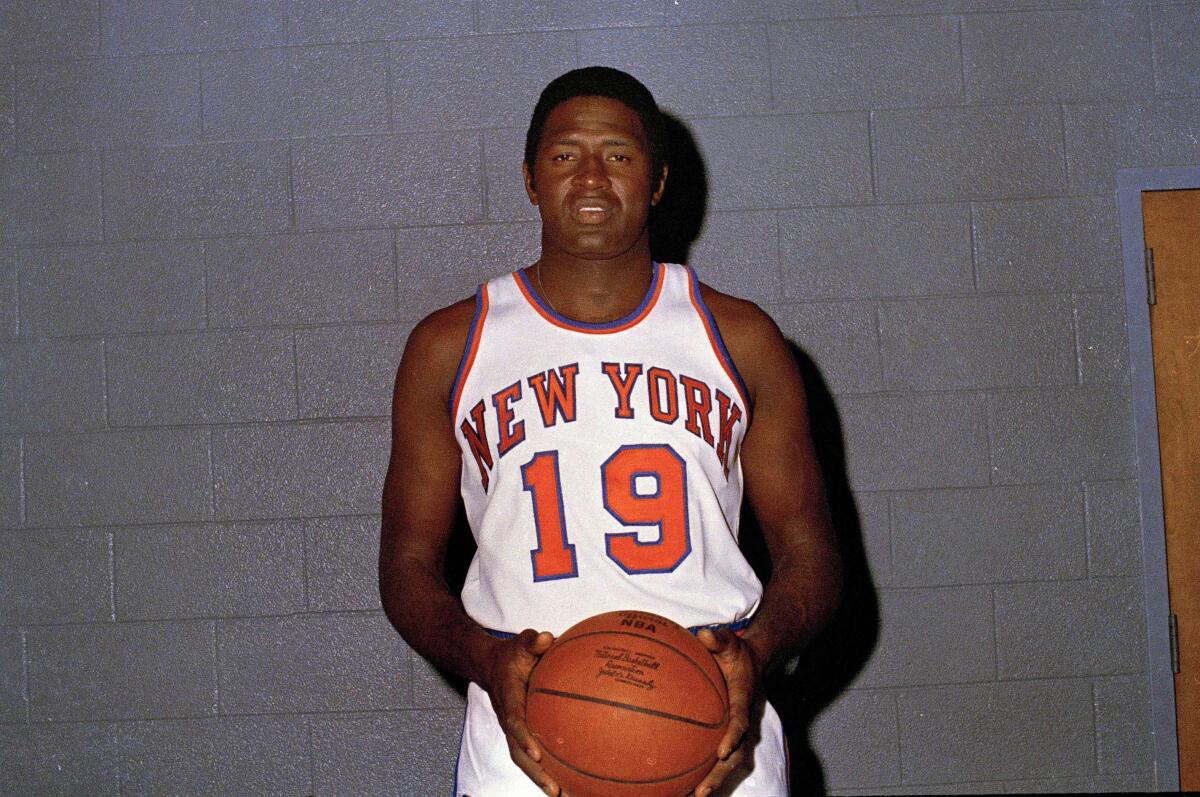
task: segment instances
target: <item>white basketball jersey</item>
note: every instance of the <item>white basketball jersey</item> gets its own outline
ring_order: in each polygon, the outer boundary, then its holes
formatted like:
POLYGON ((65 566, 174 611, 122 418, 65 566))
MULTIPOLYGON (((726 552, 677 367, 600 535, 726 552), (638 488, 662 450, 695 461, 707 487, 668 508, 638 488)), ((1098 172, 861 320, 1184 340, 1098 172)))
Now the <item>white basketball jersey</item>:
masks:
MULTIPOLYGON (((738 456, 750 413, 745 389, 703 300, 695 273, 684 266, 655 263, 649 290, 640 305, 624 319, 594 324, 569 320, 544 303, 521 270, 492 280, 479 288, 475 316, 450 399, 451 419, 464 456, 460 487, 477 548, 460 597, 469 616, 495 634, 514 634, 528 627, 558 634, 585 617, 612 610, 640 609, 666 616, 687 627, 714 625, 745 627, 758 604, 763 587, 737 546, 742 474, 738 456)), ((472 685, 456 792, 482 797, 541 793, 512 763, 485 695, 472 685)), ((769 758, 782 760, 777 718, 772 720, 769 758)), ((768 777, 768 789, 737 793, 783 795, 779 777, 768 777)), ((759 775, 781 769, 767 765, 759 775)))
POLYGON ((749 418, 745 392, 700 296, 694 272, 680 265, 656 264, 647 297, 628 317, 597 325, 567 319, 546 306, 520 271, 491 281, 480 288, 477 316, 452 396, 454 427, 463 450, 462 495, 478 547, 461 596, 468 614, 487 629, 513 633, 528 627, 559 633, 585 616, 616 609, 647 609, 687 626, 735 623, 749 617, 761 594, 761 584, 737 548, 742 482, 738 451, 749 418))

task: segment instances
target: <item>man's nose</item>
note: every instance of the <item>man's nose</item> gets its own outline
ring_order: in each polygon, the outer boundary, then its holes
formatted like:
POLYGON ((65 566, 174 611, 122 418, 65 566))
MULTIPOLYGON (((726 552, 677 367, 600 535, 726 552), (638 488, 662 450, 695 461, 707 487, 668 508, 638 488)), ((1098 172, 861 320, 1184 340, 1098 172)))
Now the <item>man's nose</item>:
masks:
POLYGON ((582 159, 574 177, 575 181, 579 184, 589 186, 606 185, 609 181, 602 156, 596 157, 586 157, 582 159))

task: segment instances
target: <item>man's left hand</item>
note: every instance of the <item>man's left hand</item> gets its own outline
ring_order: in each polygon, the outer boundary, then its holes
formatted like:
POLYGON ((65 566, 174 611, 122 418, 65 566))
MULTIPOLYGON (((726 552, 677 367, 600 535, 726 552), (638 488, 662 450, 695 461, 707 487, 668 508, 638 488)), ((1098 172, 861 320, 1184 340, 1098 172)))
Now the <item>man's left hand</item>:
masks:
POLYGON ((729 701, 729 722, 726 733, 717 747, 718 762, 693 792, 696 797, 707 797, 744 764, 748 752, 743 743, 750 726, 751 711, 762 690, 762 666, 753 648, 728 629, 701 629, 698 634, 699 639, 713 656, 725 678, 729 701))

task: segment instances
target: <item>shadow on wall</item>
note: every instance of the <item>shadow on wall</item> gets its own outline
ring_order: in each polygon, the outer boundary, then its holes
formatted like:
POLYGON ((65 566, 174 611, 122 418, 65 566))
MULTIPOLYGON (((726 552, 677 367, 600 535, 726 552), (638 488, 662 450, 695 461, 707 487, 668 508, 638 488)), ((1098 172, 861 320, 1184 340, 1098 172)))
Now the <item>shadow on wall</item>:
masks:
MULTIPOLYGON (((867 663, 879 637, 879 611, 876 591, 867 564, 858 511, 849 485, 841 423, 834 399, 816 363, 795 342, 790 344, 805 383, 814 443, 824 477, 834 526, 838 534, 844 568, 844 590, 841 604, 830 625, 796 662, 793 671, 776 674, 768 685, 769 697, 782 718, 789 739, 793 794, 823 794, 826 790, 824 772, 809 740, 814 720, 846 688, 867 663)), ((707 170, 695 139, 683 121, 666 113, 670 168, 666 192, 652 215, 651 248, 656 261, 688 263, 691 247, 702 230, 708 203, 707 170)), ((770 560, 761 532, 749 509, 744 507, 741 529, 742 549, 764 582, 770 577, 770 560)))
POLYGON ((687 264, 690 260, 690 248, 700 234, 706 213, 708 190, 706 169, 693 136, 682 120, 664 112, 668 138, 668 153, 669 169, 666 189, 660 202, 652 211, 650 219, 651 255, 659 262, 687 264))
MULTIPOLYGON (((768 685, 768 696, 781 717, 789 740, 793 794, 823 794, 826 790, 824 772, 809 740, 814 719, 836 699, 865 665, 879 637, 878 597, 867 565, 857 508, 849 486, 841 421, 832 395, 815 362, 797 344, 789 343, 805 381, 814 443, 826 484, 832 519, 838 534, 844 566, 844 587, 841 605, 828 627, 787 672, 775 673, 768 685)), ((688 263, 690 250, 703 227, 708 195, 706 169, 693 135, 682 121, 666 113, 670 146, 670 170, 667 190, 652 216, 651 244, 653 257, 660 262, 688 263)), ((462 512, 447 550, 446 575, 452 591, 460 591, 476 546, 462 512)), ((742 550, 765 583, 770 577, 770 560, 759 526, 748 507, 744 507, 741 528, 742 550)), ((450 681, 463 694, 466 686, 459 678, 450 681)))
MULTIPOLYGON (((814 362, 797 344, 789 342, 804 379, 814 445, 825 482, 832 522, 838 538, 845 573, 841 602, 829 625, 795 662, 794 669, 774 675, 768 684, 768 696, 779 713, 788 736, 791 759, 791 785, 793 794, 826 794, 825 774, 810 741, 814 721, 848 686, 867 663, 879 638, 879 611, 877 593, 867 562, 858 511, 847 477, 844 441, 840 420, 832 394, 814 362)), ((758 570, 765 550, 751 517, 743 532, 748 557, 758 570)), ((769 575, 769 565, 763 569, 769 575)))

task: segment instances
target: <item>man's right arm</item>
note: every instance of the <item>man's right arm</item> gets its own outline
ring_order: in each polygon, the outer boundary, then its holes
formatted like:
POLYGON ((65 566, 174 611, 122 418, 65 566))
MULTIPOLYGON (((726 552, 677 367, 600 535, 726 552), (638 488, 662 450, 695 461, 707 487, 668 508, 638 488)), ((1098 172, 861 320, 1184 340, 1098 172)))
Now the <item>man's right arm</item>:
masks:
POLYGON ((461 455, 448 412, 449 395, 473 315, 475 302, 469 299, 434 313, 419 324, 410 335, 396 377, 393 394, 391 453, 383 490, 379 566, 379 583, 382 605, 389 620, 414 650, 438 667, 481 685, 488 693, 507 736, 513 760, 550 795, 559 791, 538 764, 542 752, 524 722, 525 689, 531 669, 553 639, 550 634, 526 630, 512 640, 495 639, 469 617, 444 580, 445 551, 457 516, 461 455))

